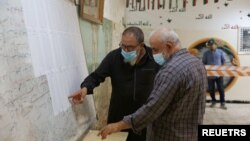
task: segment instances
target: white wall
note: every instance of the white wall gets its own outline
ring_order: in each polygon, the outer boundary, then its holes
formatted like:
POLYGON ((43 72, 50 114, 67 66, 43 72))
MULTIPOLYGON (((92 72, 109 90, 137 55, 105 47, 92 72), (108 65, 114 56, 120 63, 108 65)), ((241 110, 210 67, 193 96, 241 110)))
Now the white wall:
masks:
MULTIPOLYGON (((186 30, 177 30, 177 32, 180 36, 180 38, 184 46, 185 47, 189 47, 195 42, 193 41, 198 41, 198 40, 210 37, 217 37, 226 41, 236 50, 237 50, 237 30, 218 31, 214 30, 207 31, 205 32, 201 30, 192 30, 194 31, 186 30)), ((242 100, 246 101, 250 100, 250 93, 249 95, 250 87, 250 78, 249 76, 245 76, 243 77, 238 77, 238 78, 235 83, 231 88, 226 91, 226 100, 242 100)), ((248 55, 238 55, 239 57, 241 67, 242 66, 250 66, 250 62, 248 61, 250 58, 250 56, 248 55)))
POLYGON ((122 18, 124 17, 125 13, 125 2, 127 1, 123 0, 104 0, 105 4, 104 5, 104 17, 116 23, 122 23, 122 18))
MULTIPOLYGON (((146 8, 144 11, 143 9, 139 10, 139 3, 137 3, 137 9, 135 6, 136 4, 134 0, 134 8, 132 8, 132 1, 130 1, 130 5, 126 9, 126 15, 125 22, 126 26, 138 26, 144 29, 146 39, 146 43, 148 43, 148 36, 152 29, 156 28, 160 26, 167 26, 176 30, 180 37, 184 47, 188 47, 194 43, 202 39, 212 37, 216 37, 221 39, 229 43, 236 51, 238 44, 238 27, 250 27, 250 0, 231 0, 229 1, 221 0, 217 3, 214 3, 214 1, 210 1, 206 4, 203 3, 203 1, 197 1, 196 7, 192 5, 192 1, 188 1, 185 10, 182 4, 183 0, 179 0, 177 4, 172 0, 172 6, 173 7, 169 8, 169 1, 166 0, 165 8, 161 7, 158 9, 157 5, 159 1, 155 1, 155 6, 153 10, 151 2, 148 10, 148 2, 145 3, 146 8)), ((226 92, 226 100, 250 100, 250 96, 248 92, 250 91, 250 77, 239 77, 235 84, 226 92)), ((250 66, 250 62, 248 60, 250 59, 250 55, 238 55, 242 66, 250 66)), ((160 0, 161 4, 163 4, 163 0, 160 0)))
POLYGON ((125 0, 105 0, 104 11, 104 18, 106 18, 112 21, 113 22, 112 41, 112 49, 117 48, 120 42, 121 38, 121 34, 123 31, 125 26, 124 23, 124 19, 126 8, 125 6, 126 2, 125 0))

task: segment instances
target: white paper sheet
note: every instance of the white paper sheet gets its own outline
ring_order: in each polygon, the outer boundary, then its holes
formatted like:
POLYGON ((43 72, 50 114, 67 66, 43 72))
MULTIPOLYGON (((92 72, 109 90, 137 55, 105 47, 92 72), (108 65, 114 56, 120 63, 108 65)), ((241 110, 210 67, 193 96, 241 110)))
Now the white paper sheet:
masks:
POLYGON ((54 114, 56 115, 68 109, 70 105, 67 97, 76 90, 80 88, 80 83, 88 74, 83 48, 80 31, 76 7, 72 3, 68 1, 56 0, 22 0, 24 18, 27 31, 28 35, 29 46, 31 51, 32 61, 34 69, 35 76, 46 75, 48 80, 54 114))

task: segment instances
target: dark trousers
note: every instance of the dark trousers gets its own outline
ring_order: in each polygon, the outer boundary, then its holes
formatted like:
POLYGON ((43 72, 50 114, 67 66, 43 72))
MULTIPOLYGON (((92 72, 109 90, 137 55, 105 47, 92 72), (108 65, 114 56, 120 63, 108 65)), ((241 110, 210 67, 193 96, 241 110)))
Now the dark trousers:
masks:
POLYGON ((134 133, 130 128, 128 131, 129 133, 126 141, 146 141, 146 131, 147 129, 146 128, 142 130, 140 134, 141 135, 134 133))
POLYGON ((212 101, 213 102, 215 103, 216 102, 215 93, 215 84, 216 84, 218 92, 219 92, 220 96, 220 103, 225 103, 225 97, 224 88, 223 81, 223 77, 210 77, 212 78, 208 78, 208 90, 210 94, 212 101))

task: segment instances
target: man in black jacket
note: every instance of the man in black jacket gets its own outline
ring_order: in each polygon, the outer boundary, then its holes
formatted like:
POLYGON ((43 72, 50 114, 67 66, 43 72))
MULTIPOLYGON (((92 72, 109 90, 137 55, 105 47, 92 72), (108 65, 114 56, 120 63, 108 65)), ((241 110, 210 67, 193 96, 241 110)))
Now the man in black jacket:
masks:
MULTIPOLYGON (((108 115, 108 123, 117 122, 123 119, 124 116, 130 114, 134 112, 145 103, 153 87, 153 81, 156 74, 158 70, 159 66, 154 60, 151 48, 147 47, 144 43, 144 35, 141 29, 137 27, 129 27, 124 30, 121 41, 119 45, 120 47, 110 52, 103 60, 97 69, 93 72, 83 81, 81 85, 81 89, 76 92, 70 97, 74 103, 78 103, 82 101, 86 94, 93 94, 93 89, 98 86, 102 82, 104 81, 106 77, 110 77, 112 86, 112 92, 108 115), (81 99, 77 99, 80 95, 81 99)), ((127 130, 129 133, 127 141, 146 141, 146 129, 144 129, 141 134, 136 134, 131 131, 133 130, 127 130)))

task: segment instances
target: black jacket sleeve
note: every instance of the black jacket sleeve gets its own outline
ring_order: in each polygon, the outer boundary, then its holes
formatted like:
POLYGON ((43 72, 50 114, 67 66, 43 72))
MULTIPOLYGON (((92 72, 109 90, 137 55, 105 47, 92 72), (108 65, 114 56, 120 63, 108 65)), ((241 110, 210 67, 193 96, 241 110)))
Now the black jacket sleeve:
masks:
POLYGON ((97 69, 88 76, 85 79, 82 83, 80 87, 82 88, 85 87, 87 88, 87 94, 93 94, 93 89, 98 86, 104 81, 106 77, 110 76, 111 73, 110 64, 112 64, 113 56, 111 51, 102 61, 100 65, 99 65, 97 69))

